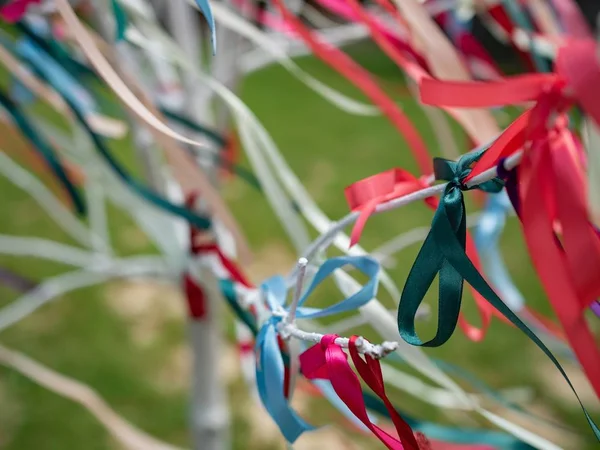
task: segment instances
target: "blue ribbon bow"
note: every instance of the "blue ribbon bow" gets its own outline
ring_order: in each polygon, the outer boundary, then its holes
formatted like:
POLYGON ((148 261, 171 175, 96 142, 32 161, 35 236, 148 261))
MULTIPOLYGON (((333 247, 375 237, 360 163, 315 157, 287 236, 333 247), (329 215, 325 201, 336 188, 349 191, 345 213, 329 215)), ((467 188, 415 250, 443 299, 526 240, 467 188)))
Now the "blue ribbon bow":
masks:
MULTIPOLYGON (((284 363, 277 337, 277 329, 278 325, 288 312, 284 305, 288 289, 283 277, 275 276, 264 282, 261 287, 267 303, 273 314, 262 326, 256 340, 256 353, 257 357, 256 372, 256 379, 259 395, 264 406, 277 425, 288 442, 293 443, 303 432, 312 430, 316 428, 303 420, 289 405, 284 393, 284 363)), ((378 284, 377 277, 379 270, 379 263, 371 257, 346 256, 329 259, 320 267, 305 293, 301 296, 296 313, 297 318, 316 318, 353 310, 358 308, 370 301, 376 294, 378 284), (324 309, 311 308, 303 306, 314 289, 334 271, 346 265, 351 265, 368 276, 369 280, 359 291, 347 298, 324 309)))

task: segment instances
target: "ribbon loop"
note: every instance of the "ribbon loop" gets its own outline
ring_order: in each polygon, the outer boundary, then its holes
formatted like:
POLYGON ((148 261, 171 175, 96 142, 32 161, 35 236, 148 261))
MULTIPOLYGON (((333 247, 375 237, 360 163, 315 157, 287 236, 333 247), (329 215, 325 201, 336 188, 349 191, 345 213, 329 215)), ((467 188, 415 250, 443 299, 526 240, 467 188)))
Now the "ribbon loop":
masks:
MULTIPOLYGON (((345 188, 345 194, 348 205, 352 211, 360 211, 360 215, 353 228, 351 234, 350 245, 352 246, 358 242, 368 219, 375 210, 378 205, 411 193, 428 186, 423 178, 417 178, 409 172, 399 168, 395 168, 366 178, 356 182, 345 188)), ((431 197, 425 200, 429 205, 435 208, 437 206, 435 198, 431 197)))
POLYGON ((471 170, 470 166, 482 156, 482 150, 465 155, 457 162, 438 158, 434 159, 435 178, 448 180, 433 220, 431 229, 412 267, 403 290, 398 311, 398 323, 400 334, 405 341, 413 345, 434 347, 441 346, 452 336, 459 319, 463 287, 463 278, 449 260, 449 256, 443 252, 443 241, 447 239, 459 240, 463 251, 466 247, 466 217, 462 190, 477 188, 491 192, 497 192, 502 188, 503 182, 497 179, 469 188, 462 182, 471 170), (438 273, 439 273, 439 315, 438 328, 435 335, 431 340, 424 342, 420 339, 415 330, 415 319, 417 310, 438 273))

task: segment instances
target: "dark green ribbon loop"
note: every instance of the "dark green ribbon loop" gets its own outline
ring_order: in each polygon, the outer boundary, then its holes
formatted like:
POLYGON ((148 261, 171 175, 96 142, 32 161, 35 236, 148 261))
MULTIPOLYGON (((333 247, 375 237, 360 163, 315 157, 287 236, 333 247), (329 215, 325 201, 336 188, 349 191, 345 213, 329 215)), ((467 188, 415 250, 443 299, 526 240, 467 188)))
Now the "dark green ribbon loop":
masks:
POLYGON ((408 343, 419 346, 436 347, 445 343, 452 335, 456 327, 460 310, 463 287, 463 277, 441 250, 444 242, 449 239, 456 240, 464 251, 466 244, 466 219, 463 190, 477 188, 490 192, 499 192, 503 186, 502 180, 494 179, 477 186, 467 187, 462 181, 470 172, 472 164, 481 157, 482 151, 466 154, 457 162, 440 158, 434 158, 434 171, 436 178, 448 181, 434 216, 431 229, 412 267, 403 290, 398 311, 398 323, 401 336, 408 343), (418 308, 438 273, 439 277, 438 328, 436 334, 431 340, 424 342, 420 339, 415 330, 415 319, 418 308))
MULTIPOLYGON (((480 157, 482 152, 466 155, 457 162, 435 159, 434 166, 436 177, 449 180, 434 216, 431 229, 412 267, 402 293, 398 314, 398 323, 400 334, 405 341, 413 345, 434 347, 442 345, 449 339, 456 327, 460 308, 463 284, 465 280, 485 298, 490 304, 530 338, 548 357, 555 365, 574 393, 597 439, 600 440, 600 430, 587 412, 564 370, 553 354, 543 343, 498 296, 481 275, 466 254, 466 218, 463 191, 469 189, 461 182, 469 172, 470 165, 480 157), (414 322, 417 309, 425 296, 435 277, 439 272, 439 300, 438 329, 433 339, 423 343, 416 333, 414 322)), ((500 181, 495 179, 474 187, 491 192, 498 192, 502 185, 500 181)))

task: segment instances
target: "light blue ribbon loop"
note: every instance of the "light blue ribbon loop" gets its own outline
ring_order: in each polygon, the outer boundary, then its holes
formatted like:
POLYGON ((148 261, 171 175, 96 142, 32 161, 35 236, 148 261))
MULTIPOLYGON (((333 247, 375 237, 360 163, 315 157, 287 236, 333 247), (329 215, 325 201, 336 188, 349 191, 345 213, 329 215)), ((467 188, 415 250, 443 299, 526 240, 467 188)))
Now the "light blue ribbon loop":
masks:
POLYGON ((276 423, 287 441, 293 443, 303 432, 315 429, 314 427, 303 420, 289 405, 284 395, 284 364, 278 344, 276 327, 281 317, 273 316, 264 324, 259 333, 256 342, 257 361, 256 368, 256 382, 260 398, 267 411, 276 423))
MULTIPOLYGON (((288 442, 292 443, 304 432, 316 429, 303 420, 290 406, 284 394, 284 363, 277 337, 277 327, 289 310, 285 307, 288 290, 284 277, 274 276, 263 282, 261 288, 265 301, 273 314, 262 326, 256 340, 256 380, 260 399, 288 442)), ((359 256, 348 256, 329 259, 320 267, 306 291, 299 300, 298 308, 296 313, 298 318, 316 318, 353 310, 365 304, 376 295, 378 282, 379 264, 374 258, 359 256), (368 276, 369 280, 359 291, 347 298, 324 309, 302 307, 316 287, 334 271, 346 265, 351 265, 368 276)))
POLYGON ((300 298, 296 315, 299 318, 317 318, 349 311, 354 310, 364 305, 376 295, 378 284, 378 275, 380 266, 378 262, 372 258, 366 257, 344 256, 329 259, 321 266, 304 294, 300 298), (311 308, 302 306, 316 287, 328 277, 334 271, 341 268, 346 265, 351 265, 365 274, 369 277, 368 281, 359 291, 347 298, 339 302, 324 309, 311 308))

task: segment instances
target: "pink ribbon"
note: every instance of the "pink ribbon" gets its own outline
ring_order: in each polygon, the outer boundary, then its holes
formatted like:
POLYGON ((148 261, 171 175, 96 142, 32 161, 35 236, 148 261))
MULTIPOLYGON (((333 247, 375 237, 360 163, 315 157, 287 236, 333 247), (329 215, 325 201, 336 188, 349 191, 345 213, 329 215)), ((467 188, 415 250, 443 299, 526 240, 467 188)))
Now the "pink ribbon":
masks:
POLYGON ((38 3, 42 0, 15 0, 11 2, 0 8, 0 17, 9 23, 14 23, 18 21, 25 15, 30 4, 38 3))
MULTIPOLYGON (((320 343, 310 348, 300 355, 301 372, 309 379, 324 379, 330 381, 335 391, 340 398, 364 425, 390 450, 430 450, 426 447, 420 448, 410 428, 392 407, 390 413, 400 439, 394 437, 370 421, 363 398, 360 381, 349 365, 346 353, 334 342, 338 335, 325 335, 320 343)), ((361 360, 363 364, 360 369, 367 375, 366 383, 377 381, 377 383, 371 383, 378 388, 376 394, 383 400, 387 407, 391 404, 385 393, 381 376, 381 370, 378 362, 370 358, 366 362, 361 360)))

